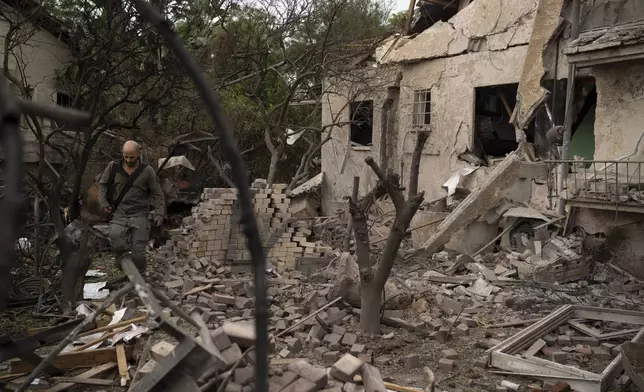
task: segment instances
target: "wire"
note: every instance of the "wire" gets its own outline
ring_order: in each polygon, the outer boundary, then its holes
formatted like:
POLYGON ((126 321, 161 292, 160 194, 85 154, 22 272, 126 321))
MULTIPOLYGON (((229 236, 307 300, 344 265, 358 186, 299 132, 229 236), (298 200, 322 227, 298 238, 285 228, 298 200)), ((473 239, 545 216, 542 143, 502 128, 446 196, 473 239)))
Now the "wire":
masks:
POLYGON ((257 224, 253 211, 251 192, 247 174, 242 158, 237 149, 228 119, 218 98, 210 88, 204 75, 194 58, 188 51, 166 20, 145 0, 133 0, 134 5, 142 18, 157 28, 158 32, 164 39, 166 43, 186 69, 187 73, 193 81, 207 106, 216 129, 219 131, 223 149, 231 166, 233 179, 236 183, 244 228, 255 271, 256 327, 257 336, 256 347, 256 364, 255 369, 256 391, 261 392, 268 391, 268 335, 267 331, 268 323, 266 288, 266 263, 264 251, 257 224))

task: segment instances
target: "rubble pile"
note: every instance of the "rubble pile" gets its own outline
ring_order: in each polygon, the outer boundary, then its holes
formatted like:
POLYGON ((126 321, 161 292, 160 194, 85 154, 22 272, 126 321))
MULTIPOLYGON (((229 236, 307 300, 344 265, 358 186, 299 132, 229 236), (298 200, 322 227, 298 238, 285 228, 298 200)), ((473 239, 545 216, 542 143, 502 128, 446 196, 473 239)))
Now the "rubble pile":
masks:
MULTIPOLYGON (((165 250, 171 250, 179 256, 194 260, 198 259, 206 263, 213 261, 237 264, 250 264, 250 257, 242 227, 239 222, 241 218, 235 188, 210 188, 204 190, 201 196, 202 202, 194 208, 191 216, 184 218, 182 228, 170 230, 171 240, 165 250)), ((265 181, 255 181, 252 186, 254 210, 262 237, 269 247, 268 257, 277 267, 279 271, 295 269, 299 260, 304 257, 309 258, 324 258, 332 249, 317 242, 310 242, 312 221, 293 219, 293 212, 286 194, 286 184, 276 184, 269 188, 265 188, 265 181)))
MULTIPOLYGON (((392 385, 384 382, 380 372, 376 367, 351 354, 346 354, 334 359, 327 368, 314 365, 303 359, 298 359, 284 363, 272 363, 269 370, 269 391, 306 392, 325 391, 329 392, 352 391, 361 389, 371 391, 384 391, 387 385, 392 385)), ((252 349, 255 343, 255 337, 253 325, 245 323, 228 323, 212 332, 211 337, 216 349, 220 352, 225 364, 220 370, 219 375, 213 378, 218 384, 226 383, 225 391, 253 391, 255 374, 254 363, 254 357, 252 349)), ((141 369, 142 375, 152 372, 160 361, 175 351, 176 345, 165 341, 160 341, 151 347, 151 358, 141 369)))

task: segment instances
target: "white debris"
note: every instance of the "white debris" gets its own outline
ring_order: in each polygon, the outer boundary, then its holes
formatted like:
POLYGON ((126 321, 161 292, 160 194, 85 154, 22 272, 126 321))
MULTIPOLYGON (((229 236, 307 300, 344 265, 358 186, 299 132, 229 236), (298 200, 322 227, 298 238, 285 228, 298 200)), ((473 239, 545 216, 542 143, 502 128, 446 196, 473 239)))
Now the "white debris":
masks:
POLYGON ((97 283, 86 283, 83 288, 83 298, 87 300, 91 300, 104 299, 108 296, 110 292, 109 289, 104 289, 107 283, 108 282, 99 282, 97 283))
POLYGON ((102 277, 107 275, 107 274, 98 270, 88 270, 85 275, 85 277, 102 277))

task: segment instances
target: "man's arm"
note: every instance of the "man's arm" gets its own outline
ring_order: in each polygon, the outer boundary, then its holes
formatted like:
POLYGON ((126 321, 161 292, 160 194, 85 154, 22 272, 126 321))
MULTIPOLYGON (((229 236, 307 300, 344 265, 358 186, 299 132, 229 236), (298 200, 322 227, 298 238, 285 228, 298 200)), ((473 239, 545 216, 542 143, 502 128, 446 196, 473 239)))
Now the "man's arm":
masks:
POLYGON ((153 168, 148 166, 147 170, 149 171, 148 180, 149 178, 149 188, 151 200, 154 207, 154 214, 156 218, 162 219, 165 215, 165 204, 164 195, 156 174, 153 168))
POLYGON ((111 171, 114 170, 112 161, 102 173, 98 182, 98 190, 99 188, 98 197, 99 207, 103 210, 111 206, 108 200, 108 192, 110 184, 108 183, 110 178, 111 171))

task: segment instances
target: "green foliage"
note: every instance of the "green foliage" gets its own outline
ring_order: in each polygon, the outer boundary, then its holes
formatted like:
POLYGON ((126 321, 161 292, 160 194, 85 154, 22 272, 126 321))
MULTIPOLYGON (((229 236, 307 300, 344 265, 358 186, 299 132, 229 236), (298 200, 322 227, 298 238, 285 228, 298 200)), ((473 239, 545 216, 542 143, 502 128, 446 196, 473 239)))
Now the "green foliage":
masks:
MULTIPOLYGON (((321 109, 317 105, 294 106, 289 104, 302 100, 319 100, 323 78, 332 70, 344 65, 356 42, 362 49, 365 43, 383 37, 388 31, 386 7, 376 0, 259 0, 251 5, 246 2, 195 0, 164 4, 164 13, 202 66, 213 88, 218 91, 236 134, 239 151, 252 151, 244 156, 252 177, 267 177, 272 150, 280 159, 276 181, 290 181, 297 170, 302 156, 321 139, 321 109), (293 146, 286 143, 286 128, 307 130, 293 146)), ((214 131, 208 114, 182 68, 164 46, 154 30, 137 19, 133 9, 113 6, 103 10, 90 0, 57 0, 52 13, 69 25, 77 39, 78 48, 68 69, 61 71, 58 79, 61 88, 73 94, 75 107, 91 111, 95 118, 92 137, 97 143, 101 133, 107 130, 123 137, 135 137, 154 145, 166 145, 177 135, 192 131, 214 131)))
POLYGON ((401 11, 391 14, 391 15, 388 20, 388 23, 392 31, 403 31, 408 17, 408 12, 406 11, 401 11))

